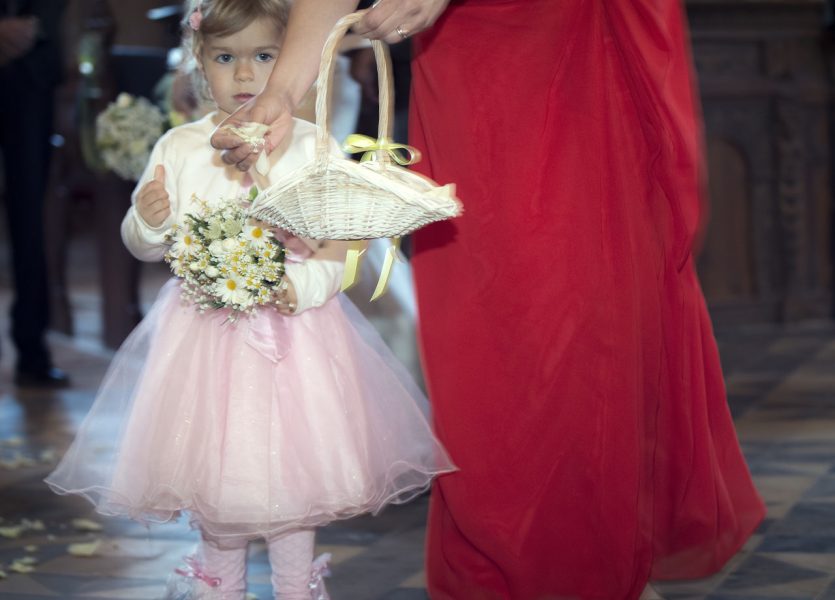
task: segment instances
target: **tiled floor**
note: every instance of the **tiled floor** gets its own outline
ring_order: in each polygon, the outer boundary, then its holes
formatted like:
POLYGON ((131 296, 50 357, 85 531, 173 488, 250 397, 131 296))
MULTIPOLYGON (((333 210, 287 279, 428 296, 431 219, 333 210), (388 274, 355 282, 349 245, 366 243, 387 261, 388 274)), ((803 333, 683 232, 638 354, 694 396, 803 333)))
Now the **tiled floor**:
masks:
MULTIPOLYGON (((757 534, 723 572, 707 580, 658 584, 657 590, 668 599, 753 600, 806 599, 835 600, 835 324, 813 323, 786 329, 758 328, 719 335, 732 407, 751 468, 769 507, 769 518, 757 534)), ((161 597, 165 577, 194 543, 194 536, 184 525, 158 526, 149 531, 138 525, 95 518, 84 501, 54 496, 40 482, 84 415, 110 355, 97 345, 97 301, 93 276, 85 270, 76 274, 72 297, 78 331, 77 338, 53 337, 57 362, 74 376, 73 388, 53 394, 18 391, 10 385, 11 352, 5 352, 0 362, 0 559, 7 577, 0 581, 0 598, 32 598, 149 599, 161 597), (71 556, 70 544, 100 541, 94 557, 71 556), (84 524, 72 521, 85 516, 102 524, 102 531, 84 531, 84 524)), ((378 517, 356 519, 327 527, 318 535, 319 549, 334 554, 329 589, 335 600, 400 600, 425 599, 422 570, 423 531, 427 502, 425 496, 407 506, 390 508, 378 517)), ((262 600, 270 597, 269 574, 263 547, 256 545, 251 549, 250 592, 262 600)), ((164 272, 150 270, 144 292, 150 297, 164 272)), ((0 289, 0 318, 4 318, 9 295, 0 289)))

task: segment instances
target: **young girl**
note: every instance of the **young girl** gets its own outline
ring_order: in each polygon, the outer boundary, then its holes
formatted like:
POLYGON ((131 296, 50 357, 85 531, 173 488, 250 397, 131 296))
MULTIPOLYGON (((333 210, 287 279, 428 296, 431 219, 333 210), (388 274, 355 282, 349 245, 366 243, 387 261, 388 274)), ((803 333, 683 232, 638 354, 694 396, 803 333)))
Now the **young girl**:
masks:
MULTIPOLYGON (((249 539, 266 539, 276 599, 312 598, 314 529, 327 522, 381 509, 387 503, 405 501, 425 489, 434 475, 454 469, 424 418, 425 398, 356 309, 338 293, 342 274, 342 246, 337 243, 314 244, 277 232, 290 252, 275 307, 262 307, 230 324, 228 310, 199 311, 182 298, 179 279, 166 284, 153 308, 116 355, 96 400, 73 445, 47 482, 56 492, 82 494, 103 514, 126 516, 142 521, 167 522, 186 510, 202 535, 198 554, 188 560, 192 598, 242 599, 245 593, 245 558, 249 539)), ((215 126, 264 87, 281 46, 288 11, 287 0, 201 0, 186 18, 186 39, 218 110, 200 121, 170 130, 156 145, 121 228, 125 245, 142 261, 161 261, 167 249, 166 233, 196 210, 196 198, 211 204, 248 194, 251 177, 223 163, 208 141, 215 126)), ((271 181, 308 161, 314 154, 315 126, 296 120, 281 146, 269 154, 271 181)))

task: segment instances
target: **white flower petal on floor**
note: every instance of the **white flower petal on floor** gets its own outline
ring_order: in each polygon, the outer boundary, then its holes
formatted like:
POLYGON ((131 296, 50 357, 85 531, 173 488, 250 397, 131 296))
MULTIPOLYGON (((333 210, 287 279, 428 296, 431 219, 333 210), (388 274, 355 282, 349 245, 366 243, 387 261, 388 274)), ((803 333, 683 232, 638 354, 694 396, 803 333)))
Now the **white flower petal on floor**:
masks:
POLYGON ((104 528, 100 523, 84 518, 76 518, 71 521, 71 525, 78 531, 86 531, 90 532, 95 531, 100 531, 104 528))
POLYGON ((102 542, 99 538, 91 542, 86 542, 70 544, 67 549, 68 553, 73 556, 87 558, 95 556, 100 547, 102 542))

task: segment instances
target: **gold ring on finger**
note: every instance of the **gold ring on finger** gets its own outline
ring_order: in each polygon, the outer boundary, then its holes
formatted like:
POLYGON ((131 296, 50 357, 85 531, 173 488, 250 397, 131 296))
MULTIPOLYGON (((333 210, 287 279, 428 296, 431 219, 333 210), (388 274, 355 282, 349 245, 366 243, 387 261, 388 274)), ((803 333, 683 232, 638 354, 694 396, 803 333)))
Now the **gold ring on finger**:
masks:
POLYGON ((410 31, 406 28, 403 27, 403 25, 399 25, 395 28, 395 32, 404 40, 407 39, 410 35, 410 31))

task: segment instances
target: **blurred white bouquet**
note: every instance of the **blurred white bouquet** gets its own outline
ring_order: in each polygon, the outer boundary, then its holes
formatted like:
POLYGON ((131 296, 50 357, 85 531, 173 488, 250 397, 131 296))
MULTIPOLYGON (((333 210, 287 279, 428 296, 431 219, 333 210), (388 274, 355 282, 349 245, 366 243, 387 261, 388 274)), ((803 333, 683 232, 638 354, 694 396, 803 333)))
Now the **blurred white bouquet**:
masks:
POLYGON ((122 92, 96 119, 96 144, 105 166, 124 180, 136 181, 140 178, 147 164, 153 146, 167 128, 167 118, 159 108, 143 97, 135 97, 122 92))
POLYGON ((196 214, 187 214, 185 226, 175 226, 167 236, 172 244, 165 257, 175 275, 182 278, 182 297, 196 305, 200 312, 210 309, 231 309, 229 320, 234 321, 240 314, 252 312, 256 306, 269 304, 274 300, 273 294, 284 274, 285 247, 273 237, 271 231, 246 216, 245 206, 241 200, 225 201, 216 206, 210 206, 204 201, 192 198, 199 208, 196 214))

